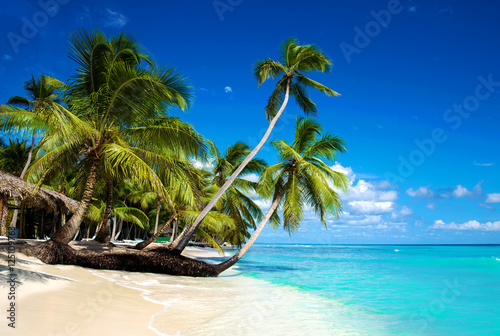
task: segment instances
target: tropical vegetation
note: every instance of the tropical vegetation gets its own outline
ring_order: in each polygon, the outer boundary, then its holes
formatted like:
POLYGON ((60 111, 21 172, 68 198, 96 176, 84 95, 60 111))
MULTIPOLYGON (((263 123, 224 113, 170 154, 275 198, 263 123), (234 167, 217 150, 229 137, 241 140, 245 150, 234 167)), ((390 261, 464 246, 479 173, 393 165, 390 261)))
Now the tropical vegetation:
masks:
POLYGON ((68 55, 77 66, 67 83, 45 75, 33 76, 24 85, 28 97, 13 96, 0 109, 0 126, 9 144, 0 143, 0 168, 3 178, 0 182, 0 235, 6 235, 8 220, 21 238, 40 238, 46 241, 31 252, 47 263, 66 263, 98 268, 152 271, 195 276, 214 276, 229 268, 245 254, 269 221, 275 228, 281 225, 291 234, 300 226, 305 209, 312 209, 326 227, 329 216, 336 218, 342 213, 339 192, 348 190, 346 176, 330 168, 337 154, 345 151, 343 140, 324 131, 314 119, 297 119, 294 141, 290 144, 283 140, 271 142, 279 162, 270 166, 256 155, 265 143, 292 96, 300 109, 308 116, 317 115, 317 107, 309 97, 307 89, 313 89, 329 96, 337 96, 337 92, 305 76, 312 72, 328 72, 332 63, 326 55, 314 45, 302 45, 292 38, 283 43, 279 60, 266 59, 255 64, 254 73, 259 87, 268 79, 278 79, 264 110, 269 126, 260 143, 253 149, 243 142, 236 142, 222 152, 211 139, 206 139, 190 124, 170 114, 173 109, 184 111, 192 107, 193 88, 176 69, 155 62, 133 38, 125 34, 107 36, 103 32, 79 30, 70 37, 68 55), (223 244, 238 247, 240 251, 220 265, 212 265, 178 256, 192 239, 223 252, 223 244), (111 247, 118 241, 132 242, 123 253, 82 253, 74 251, 68 244, 74 240, 85 240, 111 247), (265 214, 256 201, 271 203, 265 214), (159 240, 168 240, 166 244, 150 245, 159 240))

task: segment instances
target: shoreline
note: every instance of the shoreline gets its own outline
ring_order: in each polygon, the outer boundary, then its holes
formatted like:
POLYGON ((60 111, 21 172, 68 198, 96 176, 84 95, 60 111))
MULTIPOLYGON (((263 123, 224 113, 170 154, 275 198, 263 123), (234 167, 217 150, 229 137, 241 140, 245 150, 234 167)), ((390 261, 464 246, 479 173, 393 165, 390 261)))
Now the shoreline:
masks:
MULTIPOLYGON (((165 310, 166 306, 148 298, 141 289, 119 283, 99 275, 103 272, 118 272, 127 277, 135 272, 107 271, 89 269, 78 266, 66 265, 49 265, 16 251, 16 264, 14 268, 17 275, 15 280, 21 282, 16 287, 14 300, 8 300, 9 288, 7 281, 10 273, 7 264, 7 251, 0 251, 0 274, 2 281, 0 285, 0 309, 4 312, 0 329, 0 335, 30 335, 35 334, 60 336, 65 335, 100 335, 111 334, 134 335, 166 335, 151 326, 155 316, 165 310), (13 301, 16 309, 15 328, 8 327, 7 310, 13 301)), ((194 258, 211 258, 220 256, 214 249, 188 247, 183 255, 194 258)))
MULTIPOLYGON (((18 312, 16 329, 8 328, 5 321, 0 328, 0 335, 41 335, 54 336, 77 335, 152 335, 171 336, 178 335, 189 336, 226 335, 230 330, 233 335, 302 335, 306 329, 315 335, 346 334, 358 334, 353 326, 347 327, 342 323, 325 320, 322 311, 340 308, 337 304, 288 286, 280 286, 249 276, 234 267, 214 278, 200 278, 149 273, 91 269, 69 265, 49 265, 18 253, 19 269, 23 268, 30 272, 28 278, 19 288, 18 312), (37 277, 47 280, 36 282, 37 277)), ((216 250, 210 248, 188 247, 183 255, 193 258, 201 258, 209 262, 216 262, 215 258, 221 257, 216 250)), ((7 291, 5 287, 0 287, 0 297, 6 297, 7 291)), ((5 264, 5 253, 0 253, 0 266, 5 264)))

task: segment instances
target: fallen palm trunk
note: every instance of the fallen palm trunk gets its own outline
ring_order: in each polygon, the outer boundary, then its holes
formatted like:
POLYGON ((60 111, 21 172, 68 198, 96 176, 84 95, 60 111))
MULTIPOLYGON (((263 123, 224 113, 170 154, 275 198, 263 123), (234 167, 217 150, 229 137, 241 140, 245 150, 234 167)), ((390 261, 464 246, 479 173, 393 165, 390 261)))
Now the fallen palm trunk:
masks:
POLYGON ((213 266, 201 261, 192 259, 172 253, 167 249, 163 248, 159 249, 145 251, 141 251, 130 249, 125 249, 119 252, 106 252, 98 253, 91 251, 77 251, 67 245, 52 241, 48 241, 28 250, 20 252, 37 257, 42 261, 49 264, 55 264, 76 265, 89 268, 110 270, 114 270, 136 272, 144 272, 197 277, 214 277, 218 275, 213 266))

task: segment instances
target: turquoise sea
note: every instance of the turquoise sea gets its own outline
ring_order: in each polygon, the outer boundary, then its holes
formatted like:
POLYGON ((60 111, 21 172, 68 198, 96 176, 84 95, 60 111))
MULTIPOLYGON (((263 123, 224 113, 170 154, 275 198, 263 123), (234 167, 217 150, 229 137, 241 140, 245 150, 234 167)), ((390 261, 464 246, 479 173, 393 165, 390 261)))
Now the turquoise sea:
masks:
MULTIPOLYGON (((367 335, 372 336, 395 335, 500 335, 500 245, 463 246, 355 245, 255 245, 237 265, 216 278, 177 277, 155 274, 112 271, 91 271, 96 274, 124 286, 140 290, 144 299, 161 304, 165 307, 151 317, 149 327, 159 335, 205 336, 235 335, 250 336, 303 335, 325 336, 334 335, 367 335)), ((207 258, 207 262, 221 262, 221 258, 207 258)))
POLYGON ((238 270, 245 276, 259 279, 275 285, 290 287, 306 296, 320 298, 324 306, 312 307, 303 306, 304 310, 315 310, 315 317, 319 322, 338 327, 339 322, 346 326, 346 333, 369 335, 500 335, 500 245, 421 246, 402 245, 254 245, 248 254, 240 261, 238 270))

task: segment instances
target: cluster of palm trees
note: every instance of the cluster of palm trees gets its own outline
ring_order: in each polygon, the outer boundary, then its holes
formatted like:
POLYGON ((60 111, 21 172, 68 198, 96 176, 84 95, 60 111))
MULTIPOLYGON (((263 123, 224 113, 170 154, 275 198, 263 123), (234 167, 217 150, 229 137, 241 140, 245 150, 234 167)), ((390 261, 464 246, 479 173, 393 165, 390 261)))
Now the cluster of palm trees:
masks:
MULTIPOLYGON (((277 226, 281 223, 291 233, 299 227, 305 207, 311 208, 326 226, 328 213, 337 217, 342 209, 338 191, 347 189, 347 176, 331 169, 325 161, 333 161, 336 154, 345 150, 342 139, 323 132, 319 124, 312 119, 297 119, 294 142, 273 141, 280 163, 270 166, 255 156, 269 137, 291 96, 307 115, 315 115, 318 110, 307 94, 307 87, 335 97, 336 92, 304 75, 310 71, 329 71, 331 61, 314 45, 300 45, 293 39, 284 41, 279 61, 267 59, 255 65, 255 75, 259 86, 267 79, 279 79, 264 111, 271 124, 262 139, 254 150, 239 141, 222 153, 213 141, 204 139, 191 125, 168 113, 171 108, 188 109, 193 98, 191 88, 175 69, 153 62, 134 39, 124 34, 109 37, 102 33, 80 30, 72 36, 69 43, 69 56, 78 66, 68 82, 64 83, 48 76, 33 77, 24 85, 29 97, 12 97, 0 110, 0 124, 7 135, 30 137, 30 142, 12 143, 0 150, 0 168, 45 188, 53 189, 80 201, 79 209, 71 214, 60 214, 60 224, 52 227, 52 232, 39 232, 41 237, 50 236, 52 241, 65 245, 77 237, 89 236, 92 227, 95 241, 106 244, 133 228, 149 234, 136 247, 142 250, 168 229, 172 229, 171 251, 180 254, 195 234, 217 249, 224 242, 243 247, 235 256, 215 267, 219 273, 231 266, 249 249, 268 221, 277 226), (16 145, 24 147, 17 163, 9 169, 7 155, 16 145), (265 215, 254 201, 255 197, 271 200, 271 204, 265 215), (261 177, 257 182, 246 179, 251 173, 261 177), (203 162, 208 169, 199 168, 194 162, 203 162), (82 222, 88 230, 83 233, 82 222), (282 207, 281 219, 277 212, 282 207)), ((20 200, 12 199, 10 225, 16 227, 20 200)))

